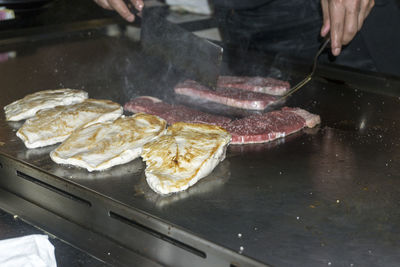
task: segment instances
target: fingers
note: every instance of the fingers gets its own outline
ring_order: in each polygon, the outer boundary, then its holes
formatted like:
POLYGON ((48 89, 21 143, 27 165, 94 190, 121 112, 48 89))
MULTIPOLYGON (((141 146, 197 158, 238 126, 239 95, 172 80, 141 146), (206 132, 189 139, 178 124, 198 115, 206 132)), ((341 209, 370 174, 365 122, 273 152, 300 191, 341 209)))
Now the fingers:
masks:
POLYGON ((112 10, 112 7, 109 5, 107 0, 94 0, 95 2, 96 3, 100 6, 105 9, 112 10))
POLYGON ((372 9, 375 5, 375 1, 373 0, 364 0, 369 2, 368 6, 367 4, 367 10, 365 18, 367 17, 372 9))
POLYGON ((340 54, 342 46, 342 41, 344 29, 344 24, 346 11, 344 6, 341 1, 330 1, 329 4, 330 25, 331 33, 331 46, 332 54, 336 56, 340 54))
POLYGON ((369 2, 368 0, 362 0, 360 4, 360 11, 358 15, 358 30, 360 30, 362 26, 363 22, 367 15, 368 6, 369 2))
POLYGON ((324 36, 330 31, 331 39, 332 54, 336 56, 340 54, 343 45, 348 44, 355 36, 362 26, 364 21, 375 4, 374 0, 321 0, 321 4, 323 16, 323 25, 321 29, 321 35, 324 36))
MULTIPOLYGON (((110 10, 114 9, 116 11, 125 19, 130 22, 133 22, 135 18, 134 14, 132 14, 127 6, 124 2, 123 0, 94 0, 97 4, 106 9, 110 9, 110 10)), ((130 0, 130 1, 136 9, 140 11, 142 10, 144 5, 143 0, 130 0)))
POLYGON ((369 14, 371 10, 375 4, 374 0, 362 0, 360 6, 360 12, 358 16, 358 30, 360 30, 362 26, 364 21, 369 14))
POLYGON ((330 29, 330 22, 329 7, 328 0, 321 0, 322 11, 323 15, 323 26, 321 27, 321 31, 320 33, 322 37, 325 37, 329 31, 330 29))
POLYGON ((144 5, 143 0, 131 0, 132 3, 137 10, 140 11, 142 10, 144 5))
POLYGON ((109 5, 117 12, 126 20, 130 22, 133 22, 135 17, 134 16, 129 10, 128 8, 122 0, 108 0, 109 5))
POLYGON ((345 45, 349 43, 355 36, 359 29, 358 22, 359 22, 358 17, 359 19, 360 9, 360 2, 358 1, 352 1, 347 7, 345 13, 342 41, 341 40, 342 45, 345 45))
MULTIPOLYGON (((134 14, 132 14, 127 6, 123 0, 94 0, 98 5, 106 9, 113 10, 117 11, 123 18, 130 22, 133 22, 135 18, 134 14)), ((140 11, 143 9, 144 4, 143 0, 130 0, 130 1, 137 10, 140 11)))

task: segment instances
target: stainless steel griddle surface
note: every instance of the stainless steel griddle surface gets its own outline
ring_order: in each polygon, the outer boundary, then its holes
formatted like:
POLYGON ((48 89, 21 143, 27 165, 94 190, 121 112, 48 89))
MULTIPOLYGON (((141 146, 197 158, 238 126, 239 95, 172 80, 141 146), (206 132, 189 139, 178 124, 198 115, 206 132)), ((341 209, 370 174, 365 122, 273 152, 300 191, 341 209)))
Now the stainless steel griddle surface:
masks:
MULTIPOLYGON (((268 144, 230 146, 226 158, 211 175, 186 191, 168 196, 158 195, 149 189, 144 178, 144 164, 140 159, 104 172, 89 173, 85 170, 54 164, 47 155, 56 146, 27 150, 14 133, 22 123, 5 122, 4 115, 0 115, 0 150, 3 154, 90 190, 97 192, 104 197, 112 199, 222 246, 265 263, 280 266, 397 266, 400 262, 400 211, 400 93, 385 94, 387 88, 376 88, 377 92, 369 92, 361 88, 317 78, 287 101, 287 105, 300 107, 321 115, 322 123, 318 128, 306 130, 268 144)), ((156 64, 140 53, 138 43, 128 39, 123 33, 117 38, 90 32, 57 40, 16 45, 4 48, 2 52, 16 50, 16 57, 0 63, 1 107, 30 93, 40 90, 67 87, 87 90, 91 98, 107 98, 123 104, 131 97, 142 95, 153 95, 173 102, 172 87, 180 78, 168 65, 156 64)), ((261 56, 226 59, 224 73, 255 75, 266 75, 274 64, 261 56), (246 61, 246 65, 234 64, 246 61)), ((280 69, 278 74, 295 81, 308 69, 280 69)))

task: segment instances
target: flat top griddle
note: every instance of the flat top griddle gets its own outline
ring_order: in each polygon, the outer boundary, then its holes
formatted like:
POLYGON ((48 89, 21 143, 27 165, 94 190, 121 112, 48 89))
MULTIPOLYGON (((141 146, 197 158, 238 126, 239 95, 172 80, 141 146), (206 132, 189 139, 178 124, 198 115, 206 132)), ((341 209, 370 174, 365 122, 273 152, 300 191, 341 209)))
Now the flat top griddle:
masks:
MULTIPOLYGON (((27 150, 14 133, 23 123, 5 122, 4 115, 0 116, 0 153, 11 160, 35 169, 38 174, 49 175, 64 183, 66 189, 79 187, 80 192, 95 193, 100 204, 104 199, 140 213, 231 251, 262 263, 280 266, 396 266, 400 263, 400 234, 398 226, 400 222, 400 118, 399 113, 400 95, 390 85, 387 89, 381 78, 344 69, 338 72, 346 74, 328 80, 319 76, 287 101, 286 105, 304 108, 321 116, 322 124, 314 129, 308 129, 270 143, 249 145, 230 145, 226 159, 207 177, 186 191, 168 196, 157 195, 146 185, 144 174, 145 164, 139 159, 103 172, 89 173, 85 170, 53 163, 47 154, 57 146, 27 150), (365 75, 376 82, 364 87, 349 85, 343 77, 349 77, 363 84, 365 75)), ((0 63, 1 89, 0 107, 31 93, 40 90, 67 87, 87 90, 91 98, 107 98, 123 104, 133 96, 152 95, 170 102, 176 101, 172 93, 172 86, 182 78, 173 68, 141 53, 139 44, 129 39, 122 30, 118 37, 106 35, 107 31, 89 32, 44 42, 25 43, 1 48, 3 53, 14 49, 18 56, 0 63)), ((308 69, 292 65, 290 69, 261 54, 237 54, 233 57, 225 58, 224 74, 270 75, 271 71, 294 82, 300 79, 308 69)), ((394 78, 388 77, 385 82, 399 82, 394 78)), ((324 71, 336 75, 335 69, 324 71)), ((3 168, 7 167, 5 162, 1 162, 3 168)))

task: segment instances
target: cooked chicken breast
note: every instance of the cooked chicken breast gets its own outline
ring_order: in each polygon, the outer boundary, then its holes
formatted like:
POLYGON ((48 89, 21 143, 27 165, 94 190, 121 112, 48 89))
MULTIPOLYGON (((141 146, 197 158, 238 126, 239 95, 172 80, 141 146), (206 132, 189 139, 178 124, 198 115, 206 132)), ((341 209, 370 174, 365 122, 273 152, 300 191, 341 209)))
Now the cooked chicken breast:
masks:
POLYGON ((217 126, 202 124, 196 124, 179 122, 170 126, 167 131, 167 134, 145 145, 142 153, 142 157, 146 164, 145 176, 148 184, 155 192, 162 194, 166 194, 184 190, 193 185, 202 178, 210 174, 215 167, 225 158, 226 149, 231 139, 231 135, 225 130, 217 126))
POLYGON ((123 109, 119 104, 108 100, 87 99, 84 102, 68 106, 58 106, 54 108, 39 111, 34 117, 27 120, 17 132, 17 136, 22 139, 26 147, 31 148, 41 147, 54 144, 63 141, 71 135, 73 131, 81 127, 84 127, 95 123, 115 120, 122 115, 123 109))
POLYGON ((89 171, 98 171, 107 169, 113 166, 123 164, 133 160, 141 155, 143 145, 166 133, 166 121, 156 116, 140 113, 129 117, 121 117, 112 122, 106 122, 93 124, 87 127, 78 129, 56 149, 50 153, 51 159, 57 163, 62 164, 69 164, 85 168, 89 171))
POLYGON ((43 109, 52 108, 58 106, 70 105, 82 102, 88 98, 88 93, 84 91, 80 90, 68 89, 59 89, 55 90, 47 90, 41 91, 28 95, 21 99, 15 101, 4 107, 5 114, 6 120, 11 121, 17 121, 29 118, 34 116, 38 111, 43 109))

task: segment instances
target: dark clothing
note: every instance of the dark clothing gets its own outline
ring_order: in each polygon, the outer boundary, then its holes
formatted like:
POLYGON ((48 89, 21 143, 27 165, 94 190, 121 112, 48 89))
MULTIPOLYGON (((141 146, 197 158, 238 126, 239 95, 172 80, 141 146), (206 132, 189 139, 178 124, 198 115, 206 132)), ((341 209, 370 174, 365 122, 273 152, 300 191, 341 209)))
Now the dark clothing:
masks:
POLYGON ((214 0, 214 5, 220 7, 230 8, 237 9, 249 9, 259 7, 259 6, 267 4, 274 0, 254 0, 250 1, 244 0, 214 0))
POLYGON ((365 41, 366 46, 378 70, 381 72, 394 74, 400 77, 400 7, 399 5, 400 1, 388 0, 376 0, 376 6, 372 11, 365 23, 362 32, 362 37, 365 41))
MULTIPOLYGON (((220 29, 227 45, 239 47, 244 50, 248 49, 265 51, 272 53, 279 53, 291 56, 295 56, 302 55, 308 58, 318 47, 319 29, 322 20, 319 5, 316 1, 311 0, 303 1, 294 0, 282 1, 266 1, 264 0, 265 4, 256 8, 242 9, 235 9, 215 6, 215 12, 220 24, 220 29)), ((253 1, 242 1, 248 3, 253 1)))
MULTIPOLYGON (((225 45, 247 50, 255 50, 262 51, 272 54, 300 58, 312 59, 318 49, 321 40, 320 31, 322 24, 322 12, 319 0, 307 0, 303 1, 295 0, 280 1, 276 0, 255 0, 251 1, 235 0, 215 0, 215 13, 225 45)), ((365 22, 364 26, 349 45, 343 48, 341 55, 335 58, 326 53, 319 59, 323 61, 332 61, 337 64, 344 65, 366 70, 390 73, 400 76, 400 54, 397 50, 400 46, 400 30, 396 29, 400 22, 400 12, 395 0, 376 0, 376 5, 365 22), (398 55, 386 60, 381 57, 390 52, 398 55)))

